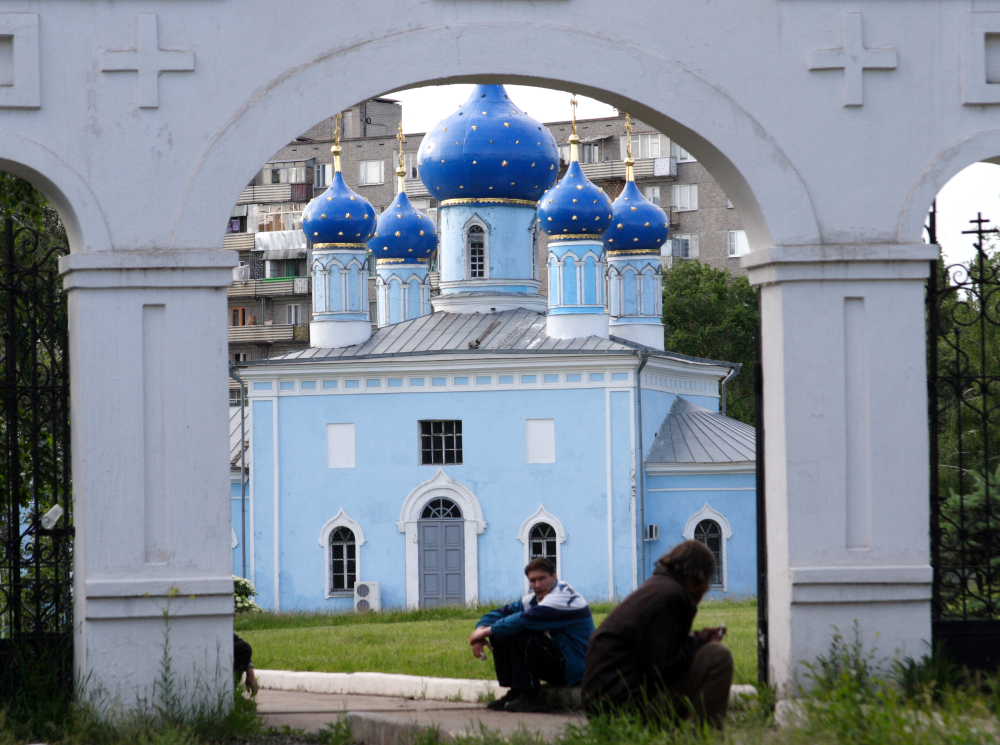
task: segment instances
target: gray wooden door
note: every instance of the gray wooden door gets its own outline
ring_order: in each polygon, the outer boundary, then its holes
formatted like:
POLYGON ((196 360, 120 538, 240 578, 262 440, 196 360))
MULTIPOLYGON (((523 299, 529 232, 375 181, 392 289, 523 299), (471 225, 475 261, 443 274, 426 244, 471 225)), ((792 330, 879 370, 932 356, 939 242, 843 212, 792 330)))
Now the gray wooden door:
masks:
POLYGON ((464 588, 465 584, 464 567, 465 557, 464 534, 464 521, 457 505, 447 499, 434 499, 425 508, 418 523, 420 594, 420 607, 435 607, 445 605, 462 605, 465 601, 464 588))

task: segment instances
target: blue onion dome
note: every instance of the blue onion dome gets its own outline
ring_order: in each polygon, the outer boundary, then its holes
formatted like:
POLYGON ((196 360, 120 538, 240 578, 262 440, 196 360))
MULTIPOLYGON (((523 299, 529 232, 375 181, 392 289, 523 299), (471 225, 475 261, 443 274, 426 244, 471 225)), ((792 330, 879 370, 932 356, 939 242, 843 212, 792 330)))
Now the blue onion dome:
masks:
POLYGON ((548 129, 515 106, 502 85, 476 85, 468 100, 451 116, 439 122, 422 140, 418 154, 419 175, 432 196, 441 201, 453 199, 512 200, 534 203, 556 179, 559 161, 558 148, 548 129))
POLYGON ((645 198, 634 182, 630 180, 626 184, 621 194, 612 204, 612 224, 604 235, 605 250, 613 254, 630 254, 659 253, 660 247, 668 237, 668 218, 663 210, 645 198))
POLYGON ((303 213, 303 231, 315 248, 358 245, 364 247, 376 228, 376 211, 369 201, 352 190, 346 183, 341 172, 337 169, 330 185, 325 191, 308 203, 303 213))
POLYGON ((539 205, 538 216, 540 228, 553 239, 562 236, 578 238, 583 237, 600 237, 611 223, 612 217, 611 201, 602 189, 591 182, 585 175, 579 162, 574 160, 569 166, 563 178, 544 194, 539 205))
POLYGON ((431 218, 414 207, 405 192, 400 191, 394 200, 378 218, 376 231, 367 243, 377 261, 385 259, 406 260, 425 262, 437 246, 438 240, 434 223, 431 218))

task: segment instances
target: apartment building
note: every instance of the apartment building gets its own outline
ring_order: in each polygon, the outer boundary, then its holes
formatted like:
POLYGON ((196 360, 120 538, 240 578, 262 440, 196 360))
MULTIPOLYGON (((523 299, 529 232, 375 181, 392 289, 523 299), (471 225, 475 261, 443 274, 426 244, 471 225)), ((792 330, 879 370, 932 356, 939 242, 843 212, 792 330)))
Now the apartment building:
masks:
MULTIPOLYGON (((229 337, 231 362, 247 362, 307 346, 311 296, 307 241, 301 229, 302 211, 308 201, 328 187, 332 173, 331 156, 332 116, 303 133, 273 156, 241 194, 230 218, 223 245, 240 253, 240 267, 234 271, 234 282, 229 291, 229 337)), ((671 238, 663 247, 665 267, 679 260, 696 260, 740 274, 738 257, 749 250, 737 211, 705 168, 677 143, 640 121, 635 121, 633 135, 636 181, 650 200, 660 205, 670 217, 671 238)), ((381 211, 394 199, 398 142, 396 136, 402 115, 400 104, 389 98, 367 100, 344 112, 343 171, 348 184, 381 211)), ((577 121, 584 172, 614 199, 625 183, 625 119, 620 116, 577 121)), ((436 203, 418 176, 417 153, 423 133, 405 135, 406 190, 414 205, 434 217, 436 203)), ((548 123, 557 142, 565 143, 570 133, 570 121, 548 123)), ((545 247, 539 240, 536 265, 545 273, 545 247)), ((563 146, 563 162, 568 161, 568 146, 563 146)))

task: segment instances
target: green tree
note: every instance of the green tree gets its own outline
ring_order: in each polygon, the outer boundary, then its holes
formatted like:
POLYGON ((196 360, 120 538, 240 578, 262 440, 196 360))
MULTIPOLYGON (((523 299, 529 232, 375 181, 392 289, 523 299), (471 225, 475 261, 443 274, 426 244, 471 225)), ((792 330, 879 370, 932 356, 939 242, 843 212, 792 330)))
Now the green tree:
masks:
POLYGON ((719 360, 742 363, 743 367, 739 375, 730 381, 727 392, 727 415, 754 424, 756 415, 753 366, 757 358, 760 318, 757 293, 746 279, 695 261, 681 261, 665 272, 663 283, 664 300, 663 305, 666 349, 676 352, 719 360))

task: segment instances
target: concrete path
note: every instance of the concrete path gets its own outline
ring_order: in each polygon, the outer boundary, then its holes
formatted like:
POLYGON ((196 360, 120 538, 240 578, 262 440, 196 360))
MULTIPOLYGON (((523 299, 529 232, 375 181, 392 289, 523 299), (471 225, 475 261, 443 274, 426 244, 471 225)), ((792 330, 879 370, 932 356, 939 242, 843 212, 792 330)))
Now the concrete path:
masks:
POLYGON ((268 689, 261 689, 257 697, 258 709, 268 726, 277 727, 287 726, 312 732, 322 730, 328 724, 346 716, 356 741, 365 745, 410 745, 424 729, 437 728, 445 738, 478 733, 484 729, 511 735, 520 730, 535 734, 546 740, 554 739, 570 723, 582 723, 585 717, 578 714, 514 714, 487 710, 483 704, 385 696, 348 694, 326 694, 268 689))

